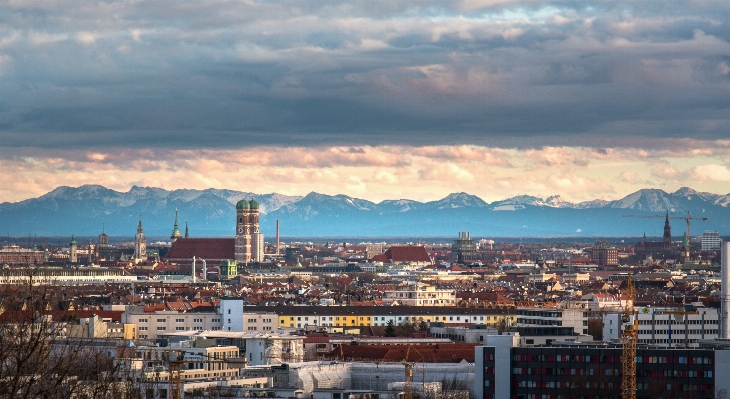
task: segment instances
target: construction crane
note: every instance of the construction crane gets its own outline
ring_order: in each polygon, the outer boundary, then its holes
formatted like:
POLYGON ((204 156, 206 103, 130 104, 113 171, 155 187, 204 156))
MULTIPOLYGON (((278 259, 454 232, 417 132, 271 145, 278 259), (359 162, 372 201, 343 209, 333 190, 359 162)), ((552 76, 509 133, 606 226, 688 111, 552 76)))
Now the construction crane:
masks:
POLYGON ((637 337, 638 321, 635 316, 636 312, 634 307, 635 297, 635 292, 632 277, 629 276, 627 282, 627 288, 626 292, 627 298, 622 315, 622 324, 624 327, 621 338, 622 346, 622 382, 621 386, 622 392, 622 399, 636 399, 636 351, 637 337))
POLYGON ((705 217, 692 217, 690 211, 687 211, 687 217, 675 216, 668 216, 668 214, 664 216, 660 215, 623 215, 623 217, 638 218, 659 218, 678 219, 685 220, 686 224, 686 233, 688 241, 690 237, 690 225, 691 220, 695 220, 706 221, 709 219, 705 217))

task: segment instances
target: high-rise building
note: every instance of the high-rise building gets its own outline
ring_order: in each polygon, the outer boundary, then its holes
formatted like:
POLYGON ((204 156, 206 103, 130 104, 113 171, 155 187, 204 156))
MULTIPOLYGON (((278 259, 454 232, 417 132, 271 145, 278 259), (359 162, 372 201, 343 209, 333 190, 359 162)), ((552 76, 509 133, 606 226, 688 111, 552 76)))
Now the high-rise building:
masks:
POLYGON ((601 266, 615 266, 619 265, 618 258, 618 252, 617 248, 610 246, 610 244, 602 241, 598 241, 592 249, 591 255, 591 259, 594 264, 601 266))
POLYGON ((135 236, 135 247, 134 260, 143 262, 147 260, 146 239, 143 230, 141 216, 140 218, 135 236))
POLYGON ((464 263, 469 263, 478 260, 479 258, 477 251, 477 245, 475 241, 470 238, 470 232, 460 232, 458 238, 452 245, 452 259, 457 262, 464 263))
POLYGON ((706 231, 700 236, 701 244, 701 251, 713 251, 720 250, 722 242, 719 232, 715 231, 706 231))

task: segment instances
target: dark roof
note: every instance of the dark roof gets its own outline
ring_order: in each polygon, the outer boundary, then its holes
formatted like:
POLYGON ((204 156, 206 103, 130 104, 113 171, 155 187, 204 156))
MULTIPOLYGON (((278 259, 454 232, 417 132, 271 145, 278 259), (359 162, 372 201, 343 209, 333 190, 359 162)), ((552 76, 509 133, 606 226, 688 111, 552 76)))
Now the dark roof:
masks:
POLYGON ((192 256, 204 259, 209 262, 213 260, 234 259, 235 253, 235 238, 178 238, 172 245, 164 258, 168 260, 173 260, 188 259, 192 262, 192 256))

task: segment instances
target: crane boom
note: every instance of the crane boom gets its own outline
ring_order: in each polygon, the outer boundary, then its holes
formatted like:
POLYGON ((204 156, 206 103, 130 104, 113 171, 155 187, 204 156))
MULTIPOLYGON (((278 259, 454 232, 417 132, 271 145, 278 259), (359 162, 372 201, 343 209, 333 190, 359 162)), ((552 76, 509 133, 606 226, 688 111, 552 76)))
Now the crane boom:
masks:
POLYGON ((638 218, 663 218, 668 217, 667 219, 672 219, 685 220, 686 224, 686 233, 689 240, 690 236, 690 225, 691 220, 707 221, 709 219, 706 217, 692 217, 690 211, 687 211, 687 217, 679 216, 673 216, 669 217, 670 216, 654 215, 623 215, 623 217, 638 218))

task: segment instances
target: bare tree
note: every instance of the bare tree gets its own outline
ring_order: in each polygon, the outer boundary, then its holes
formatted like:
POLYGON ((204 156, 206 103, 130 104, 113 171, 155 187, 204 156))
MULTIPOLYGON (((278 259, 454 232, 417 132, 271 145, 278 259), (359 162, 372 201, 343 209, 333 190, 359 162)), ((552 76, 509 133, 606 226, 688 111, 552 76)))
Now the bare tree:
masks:
POLYGON ((53 311, 56 299, 48 286, 31 284, 30 279, 27 284, 14 285, 8 284, 0 285, 0 377, 0 398, 135 398, 138 391, 132 387, 139 378, 132 375, 129 362, 119 361, 119 349, 108 342, 66 338, 65 318, 53 311))

